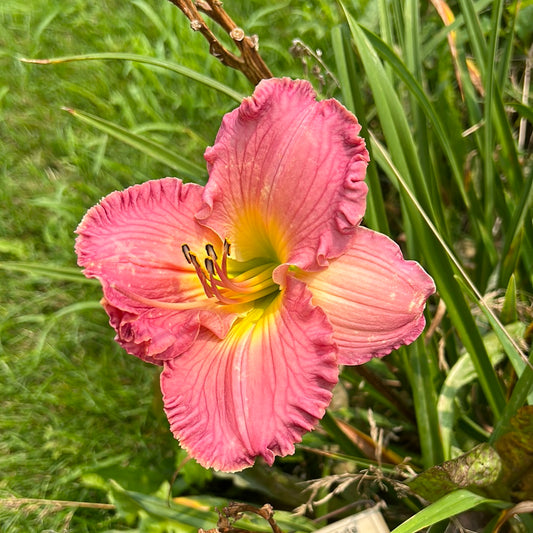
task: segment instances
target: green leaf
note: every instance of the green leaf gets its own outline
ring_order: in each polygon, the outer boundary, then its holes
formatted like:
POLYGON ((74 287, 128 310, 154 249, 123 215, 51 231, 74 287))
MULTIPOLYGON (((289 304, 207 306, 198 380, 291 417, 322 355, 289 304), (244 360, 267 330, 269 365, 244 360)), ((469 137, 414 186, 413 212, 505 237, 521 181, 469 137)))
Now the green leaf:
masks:
POLYGON ((492 445, 484 443, 456 458, 433 467, 422 473, 408 483, 409 487, 425 499, 434 501, 457 489, 467 489, 487 497, 516 502, 533 499, 533 441, 530 437, 533 433, 533 406, 527 406, 520 409, 511 420, 508 430, 492 445))
POLYGON ((433 467, 422 473, 407 484, 411 489, 428 501, 434 502, 445 495, 458 489, 466 489, 487 495, 483 489, 488 489, 497 482, 502 471, 502 466, 499 454, 489 445, 485 443, 475 447, 468 452, 454 459, 433 467))
POLYGON ((151 517, 166 521, 171 520, 179 524, 194 527, 198 529, 203 528, 208 529, 216 525, 218 518, 218 514, 207 506, 199 504, 195 507, 164 500, 155 496, 125 490, 115 482, 111 481, 110 484, 111 488, 110 497, 111 502, 115 504, 120 515, 125 518, 131 523, 141 510, 148 513, 151 517))
POLYGON ((394 529, 391 533, 414 533, 441 521, 483 504, 500 504, 499 501, 486 498, 464 489, 461 489, 448 494, 416 514, 394 529))
POLYGON ((503 324, 507 324, 513 322, 517 320, 517 308, 516 289, 516 285, 515 276, 511 275, 505 294, 503 306, 501 312, 500 318, 503 324))
POLYGON ((76 118, 94 127, 135 148, 153 158, 167 165, 185 176, 198 183, 205 183, 205 179, 206 169, 192 162, 180 155, 157 142, 148 138, 134 133, 118 125, 91 114, 69 108, 63 108, 76 118))
MULTIPOLYGON (((440 392, 437 407, 442 442, 445 458, 449 459, 451 455, 451 450, 453 433, 457 416, 455 402, 461 388, 476 379, 476 371, 469 352, 465 352, 458 360, 448 373, 440 392)), ((497 335, 493 332, 489 332, 482 338, 492 365, 495 366, 501 362, 504 357, 497 335)), ((516 338, 522 337, 525 331, 524 323, 516 322, 507 326, 507 330, 509 334, 516 338)))
POLYGON ((430 369, 428 354, 422 339, 420 338, 407 349, 403 348, 401 351, 405 361, 404 368, 408 369, 413 397, 424 467, 427 468, 442 461, 444 457, 439 429, 439 421, 437 411, 437 396, 430 369))
POLYGON ((44 59, 33 59, 21 58, 20 60, 27 63, 40 64, 47 65, 78 61, 95 60, 124 60, 147 64, 169 70, 184 76, 227 95, 239 103, 241 102, 244 96, 218 81, 210 77, 199 73, 191 69, 169 61, 147 56, 127 53, 99 53, 78 55, 44 59))
POLYGON ((40 263, 12 261, 0 262, 0 269, 11 271, 18 271, 27 273, 40 278, 46 278, 79 283, 86 283, 96 285, 100 283, 94 279, 89 279, 84 276, 79 269, 75 268, 65 267, 57 265, 48 265, 40 263))
POLYGON ((503 471, 498 486, 499 491, 508 491, 512 500, 516 501, 533 500, 533 406, 527 406, 520 409, 516 415, 511 419, 509 431, 504 434, 494 443, 494 447, 502 458, 503 471))

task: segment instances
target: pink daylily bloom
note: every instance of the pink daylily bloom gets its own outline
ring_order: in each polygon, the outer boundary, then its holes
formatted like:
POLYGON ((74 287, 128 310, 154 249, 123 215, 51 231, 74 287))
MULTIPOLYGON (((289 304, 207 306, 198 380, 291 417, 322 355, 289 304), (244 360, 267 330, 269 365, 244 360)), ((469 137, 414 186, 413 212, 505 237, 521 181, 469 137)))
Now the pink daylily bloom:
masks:
POLYGON ((317 101, 309 82, 284 79, 262 80, 252 96, 225 117, 213 146, 205 152, 210 177, 205 187, 170 178, 148 182, 109 195, 87 213, 77 229, 76 253, 86 276, 99 279, 103 288, 103 304, 119 342, 128 352, 148 362, 163 365, 161 384, 165 409, 174 436, 202 466, 233 472, 249 466, 260 456, 270 465, 277 455, 291 454, 304 433, 313 429, 324 414, 337 381, 339 364, 361 364, 416 339, 424 327, 423 311, 427 297, 435 291, 433 281, 416 262, 404 260, 398 246, 387 237, 359 226, 364 213, 367 189, 364 180, 368 157, 357 119, 335 100, 317 101))

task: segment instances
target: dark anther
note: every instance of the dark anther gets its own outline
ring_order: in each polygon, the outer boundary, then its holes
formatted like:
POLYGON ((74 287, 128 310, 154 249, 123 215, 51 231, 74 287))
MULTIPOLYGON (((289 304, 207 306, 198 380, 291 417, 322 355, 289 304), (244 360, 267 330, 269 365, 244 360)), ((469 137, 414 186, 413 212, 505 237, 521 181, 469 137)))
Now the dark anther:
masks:
POLYGON ((189 246, 187 244, 183 244, 181 248, 182 248, 182 251, 187 262, 190 264, 192 263, 191 255, 189 246))
POLYGON ((208 243, 205 247, 207 253, 209 257, 213 259, 215 262, 217 259, 217 255, 214 249, 213 245, 209 244, 208 243))
POLYGON ((215 275, 215 271, 213 259, 211 257, 207 257, 204 261, 206 270, 208 271, 211 276, 213 276, 215 275))
POLYGON ((224 240, 224 251, 228 257, 229 255, 230 257, 230 250, 231 246, 229 242, 226 240, 224 240))

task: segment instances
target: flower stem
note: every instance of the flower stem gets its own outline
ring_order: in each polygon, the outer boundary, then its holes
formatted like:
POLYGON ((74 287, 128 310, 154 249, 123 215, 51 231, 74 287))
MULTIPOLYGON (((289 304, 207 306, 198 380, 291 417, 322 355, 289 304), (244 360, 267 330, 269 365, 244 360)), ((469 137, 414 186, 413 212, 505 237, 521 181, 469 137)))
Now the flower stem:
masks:
POLYGON ((209 43, 210 53, 225 65, 240 71, 244 74, 254 86, 262 79, 273 77, 271 72, 258 52, 258 41, 257 36, 246 36, 245 32, 239 27, 235 23, 222 7, 222 2, 218 0, 173 0, 169 0, 181 10, 190 21, 192 29, 201 33, 209 43), (227 32, 239 50, 240 55, 236 55, 224 47, 204 21, 200 11, 204 13, 227 32))

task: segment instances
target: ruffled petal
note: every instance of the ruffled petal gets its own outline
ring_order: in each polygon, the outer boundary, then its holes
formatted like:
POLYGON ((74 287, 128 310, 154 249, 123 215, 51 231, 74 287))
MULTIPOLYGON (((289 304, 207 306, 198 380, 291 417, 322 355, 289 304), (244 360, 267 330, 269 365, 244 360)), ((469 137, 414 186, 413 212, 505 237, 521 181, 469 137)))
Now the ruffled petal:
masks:
POLYGON ((221 243, 217 235, 197 222, 194 215, 201 205, 202 187, 194 184, 183 184, 179 179, 168 178, 137 185, 120 192, 113 192, 88 211, 77 230, 76 250, 79 265, 85 267, 84 273, 87 277, 100 279, 104 295, 103 305, 110 317, 110 323, 117 332, 117 341, 130 353, 150 362, 158 363, 162 360, 175 356, 189 347, 198 334, 200 324, 209 327, 218 335, 224 336, 235 317, 224 310, 215 309, 215 305, 208 301, 193 267, 187 263, 181 249, 185 242, 193 249, 202 249, 208 241, 220 249, 221 243), (171 308, 176 304, 194 302, 199 301, 198 307, 182 310, 171 308))
POLYGON ((310 305, 310 293, 300 281, 291 278, 286 288, 263 313, 258 308, 245 319, 235 323, 227 337, 221 341, 203 330, 193 346, 179 357, 165 363, 161 381, 165 408, 172 431, 181 444, 202 465, 224 471, 237 471, 253 464, 256 456, 262 456, 268 464, 272 464, 276 455, 283 456, 294 452, 294 444, 318 423, 331 399, 331 391, 338 378, 335 347, 331 340, 331 327, 321 310, 310 305))
POLYGON ((360 127, 355 117, 334 99, 317 102, 311 85, 307 81, 285 79, 266 79, 259 83, 252 97, 245 99, 240 107, 225 116, 213 147, 207 149, 205 154, 210 176, 204 192, 205 208, 196 215, 200 220, 231 241, 237 259, 244 261, 263 256, 276 257, 280 263, 290 263, 304 269, 316 270, 328 264, 329 259, 340 255, 348 244, 355 226, 359 223, 364 213, 367 189, 364 180, 368 158, 364 142, 358 135, 360 127))
POLYGON ((415 340, 423 330, 425 323, 423 312, 427 298, 436 291, 434 282, 417 262, 404 260, 400 247, 386 236, 359 226, 344 256, 333 261, 326 270, 316 273, 299 273, 298 277, 306 282, 313 296, 312 302, 324 310, 333 327, 334 339, 339 349, 338 358, 339 364, 355 365, 364 363, 373 357, 381 357, 402 345, 408 344, 415 340))
POLYGON ((128 352, 147 362, 162 365, 164 360, 175 357, 187 349, 196 338, 201 325, 209 329, 212 333, 220 338, 225 336, 236 318, 236 314, 219 310, 215 312, 211 310, 171 311, 154 307, 148 307, 144 309, 138 309, 136 313, 130 313, 112 305, 104 298, 101 302, 110 318, 110 325, 118 332, 114 340, 128 352))

